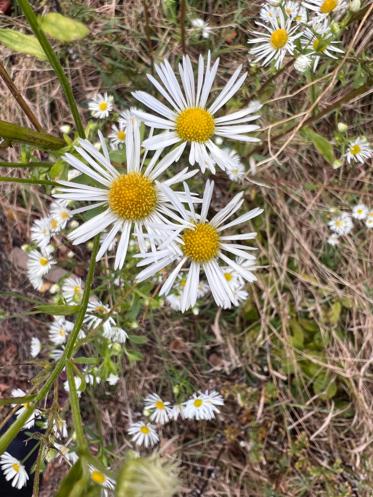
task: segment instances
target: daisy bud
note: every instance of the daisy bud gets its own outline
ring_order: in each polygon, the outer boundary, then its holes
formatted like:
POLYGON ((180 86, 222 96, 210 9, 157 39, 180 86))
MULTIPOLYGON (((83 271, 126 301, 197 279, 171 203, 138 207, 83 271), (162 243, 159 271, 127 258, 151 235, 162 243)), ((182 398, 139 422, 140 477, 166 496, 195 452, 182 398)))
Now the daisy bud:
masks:
POLYGON ((75 220, 71 221, 69 224, 69 228, 74 229, 75 229, 79 226, 79 222, 75 220))
POLYGON ((67 257, 71 259, 74 258, 74 254, 75 255, 73 251, 69 251, 67 254, 67 257))
POLYGON ((338 35, 340 33, 341 29, 339 24, 335 21, 333 21, 330 25, 330 29, 333 34, 338 35))
POLYGON ((347 131, 348 127, 348 125, 346 123, 340 122, 337 124, 337 128, 339 132, 343 133, 347 131))
POLYGON ((337 169, 341 167, 343 163, 341 163, 343 162, 339 160, 335 160, 332 165, 333 169, 337 169))
POLYGON ((303 73, 309 68, 311 64, 311 60, 309 56, 305 55, 299 55, 301 56, 297 57, 294 63, 294 67, 297 72, 302 73, 303 73))
POLYGON ((171 497, 177 493, 180 489, 179 470, 177 465, 158 455, 154 455, 150 457, 131 458, 123 466, 118 478, 116 492, 117 497, 171 497))
POLYGON ((87 243, 87 247, 89 251, 90 249, 90 252, 93 248, 93 242, 91 241, 87 243))
POLYGON ((69 125, 63 125, 59 127, 60 131, 64 134, 69 134, 71 130, 71 126, 69 125))
POLYGON ((359 0, 351 0, 349 4, 349 8, 351 12, 356 12, 360 10, 361 6, 361 1, 359 0))
POLYGON ((50 287, 49 291, 51 294, 55 294, 60 290, 60 286, 58 284, 54 284, 50 287))

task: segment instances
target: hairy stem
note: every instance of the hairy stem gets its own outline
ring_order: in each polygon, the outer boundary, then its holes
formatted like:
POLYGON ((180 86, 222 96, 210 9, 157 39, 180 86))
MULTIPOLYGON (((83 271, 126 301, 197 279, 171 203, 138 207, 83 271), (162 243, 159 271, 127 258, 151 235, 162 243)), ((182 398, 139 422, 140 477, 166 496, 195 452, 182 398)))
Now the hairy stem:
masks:
POLYGON ((75 430, 76 436, 79 452, 83 452, 87 450, 88 444, 84 432, 80 410, 79 401, 74 377, 73 368, 70 362, 67 362, 66 366, 67 376, 69 388, 69 397, 72 415, 73 425, 75 430))
POLYGON ((11 142, 15 141, 32 145, 37 148, 41 149, 54 150, 64 147, 66 144, 62 138, 54 136, 44 132, 36 131, 32 129, 20 126, 0 120, 0 137, 10 141, 11 142))
POLYGON ((24 184, 46 185, 53 186, 58 186, 59 184, 53 181, 40 179, 35 179, 24 178, 10 177, 6 177, 0 176, 0 183, 2 182, 6 182, 24 184))
POLYGON ((17 168, 42 167, 49 168, 55 165, 51 162, 38 162, 34 161, 26 163, 27 162, 12 162, 0 161, 0 167, 17 168))
POLYGON ((58 58, 45 35, 41 29, 36 16, 28 0, 17 0, 34 33, 45 52, 49 61, 55 72, 59 80, 64 92, 74 120, 78 133, 81 138, 85 138, 85 134, 84 130, 77 105, 69 82, 65 74, 58 58))

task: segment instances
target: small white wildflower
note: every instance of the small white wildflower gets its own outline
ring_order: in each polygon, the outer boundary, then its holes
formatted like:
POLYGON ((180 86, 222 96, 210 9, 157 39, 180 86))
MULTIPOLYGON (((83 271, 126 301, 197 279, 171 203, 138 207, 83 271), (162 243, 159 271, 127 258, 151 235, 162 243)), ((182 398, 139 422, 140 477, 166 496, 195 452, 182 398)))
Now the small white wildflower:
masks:
POLYGON ((332 236, 331 234, 327 240, 327 243, 332 246, 334 246, 338 245, 340 241, 339 239, 339 235, 337 233, 333 233, 332 236))
POLYGON ((35 243, 41 248, 46 248, 50 242, 51 236, 50 225, 50 221, 49 217, 45 217, 34 221, 34 222, 31 228, 31 240, 35 243))
POLYGON ((110 386, 114 386, 118 383, 119 379, 119 376, 112 373, 111 373, 106 380, 108 382, 110 386))
POLYGON ((41 350, 41 344, 40 340, 36 337, 32 337, 31 341, 30 352, 31 357, 34 358, 38 356, 41 350))
POLYGON ((143 445, 147 448, 153 446, 159 442, 159 438, 154 425, 144 422, 135 422, 137 423, 132 423, 128 429, 128 433, 132 436, 132 440, 138 445, 143 445))
POLYGON ((352 213, 352 217, 359 220, 364 220, 368 215, 369 211, 368 207, 364 204, 357 204, 357 205, 353 207, 352 213))
POLYGON ((152 412, 150 419, 155 422, 160 424, 164 424, 168 422, 171 409, 170 408, 170 402, 166 402, 161 399, 158 394, 154 393, 147 396, 144 401, 145 408, 151 410, 152 412))
POLYGON ((346 153, 347 162, 351 164, 351 161, 358 162, 362 164, 363 163, 372 156, 372 150, 366 138, 364 137, 358 137, 350 142, 349 146, 346 153))
POLYGON ((207 39, 209 38, 212 31, 207 22, 200 18, 196 18, 190 21, 193 27, 194 28, 200 31, 203 38, 207 39))
POLYGON ((312 60, 310 56, 305 54, 299 56, 295 59, 294 66, 295 70, 300 73, 303 73, 308 70, 311 66, 312 60))
POLYGON ((339 215, 330 220, 328 224, 331 230, 339 235, 346 235, 352 230, 353 226, 353 224, 352 219, 350 215, 346 213, 343 213, 339 215))
POLYGON ((49 337, 50 341, 56 345, 61 345, 65 343, 68 335, 74 327, 73 323, 67 320, 62 316, 54 316, 54 322, 50 324, 49 331, 49 337))
POLYGON ((62 289, 62 293, 66 301, 70 304, 79 304, 83 295, 83 283, 81 279, 77 277, 73 276, 66 279, 63 284, 62 289))
POLYGON ((367 228, 373 228, 373 211, 370 211, 367 216, 365 220, 365 224, 367 228))
POLYGON ((89 102, 88 107, 91 112, 92 116, 101 119, 108 117, 113 108, 113 97, 108 95, 105 91, 105 95, 98 94, 94 97, 92 101, 89 102))
POLYGON ((24 465, 17 459, 7 452, 5 452, 0 458, 0 464, 1 468, 6 480, 11 482, 12 487, 17 488, 18 490, 24 487, 29 479, 29 476, 26 470, 24 465))
POLYGON ((104 473, 93 466, 89 464, 89 468, 91 479, 93 482, 105 488, 112 490, 114 490, 115 486, 115 481, 107 476, 104 473))
POLYGON ((112 125, 112 131, 109 135, 110 144, 112 148, 112 149, 117 150, 119 147, 124 146, 126 137, 125 126, 121 123, 119 123, 119 126, 115 125, 112 125))

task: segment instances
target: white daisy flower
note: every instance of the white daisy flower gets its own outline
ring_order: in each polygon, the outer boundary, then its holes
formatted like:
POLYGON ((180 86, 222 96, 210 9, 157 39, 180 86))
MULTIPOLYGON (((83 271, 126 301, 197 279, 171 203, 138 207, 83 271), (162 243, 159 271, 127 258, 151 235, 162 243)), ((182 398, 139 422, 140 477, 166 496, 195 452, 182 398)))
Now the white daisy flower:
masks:
POLYGON ((63 347, 62 349, 55 348, 57 349, 53 349, 49 354, 50 358, 55 361, 58 361, 62 356, 64 351, 63 347))
POLYGON ((180 311, 181 309, 181 297, 178 295, 171 293, 165 297, 165 299, 167 303, 171 308, 172 309, 176 311, 180 311))
POLYGON ((328 237, 327 242, 329 245, 334 246, 338 245, 340 243, 339 236, 337 233, 334 233, 328 237))
MULTIPOLYGON (((124 129, 126 129, 135 116, 136 109, 137 110, 139 110, 135 107, 131 107, 129 110, 121 111, 119 116, 119 120, 118 121, 120 126, 124 129)), ((140 122, 139 118, 137 118, 140 122)))
POLYGON ((334 35, 330 30, 329 26, 318 23, 313 25, 312 29, 306 28, 302 34, 303 36, 301 43, 304 49, 311 50, 310 56, 313 60, 312 70, 316 71, 318 65, 321 57, 324 56, 334 59, 338 59, 338 54, 343 54, 344 51, 337 47, 342 42, 334 40, 334 35))
POLYGON ((351 141, 347 150, 346 156, 348 164, 352 162, 351 161, 363 163, 372 156, 372 150, 366 138, 364 137, 360 137, 351 141))
MULTIPOLYGON (((80 397, 82 392, 81 392, 80 388, 82 384, 82 380, 79 376, 75 376, 77 377, 74 377, 75 389, 76 387, 78 397, 80 397)), ((64 385, 64 389, 67 393, 68 392, 70 391, 69 384, 68 380, 66 380, 63 385, 64 385)))
POLYGON ((154 425, 150 424, 146 422, 137 422, 131 424, 127 431, 132 436, 132 440, 138 445, 143 445, 147 448, 153 446, 159 442, 159 438, 154 425))
POLYGON ((232 161, 228 166, 227 164, 226 173, 231 180, 236 182, 240 182, 244 179, 245 175, 245 168, 241 161, 240 156, 233 150, 225 148, 225 152, 231 157, 232 161))
POLYGON ((52 266, 56 263, 53 259, 51 255, 53 249, 50 245, 40 250, 35 249, 31 251, 28 255, 28 260, 27 265, 29 277, 32 276, 38 276, 40 277, 48 273, 52 266))
POLYGON ((264 5, 260 10, 259 15, 262 20, 266 22, 269 22, 273 21, 279 17, 281 10, 282 9, 278 7, 280 6, 275 6, 270 4, 268 5, 264 5))
POLYGON ((185 413, 185 405, 182 403, 178 403, 180 404, 175 404, 171 409, 170 413, 169 414, 170 419, 174 420, 175 421, 180 417, 181 419, 185 419, 186 418, 185 413))
POLYGON ((347 8, 347 0, 304 0, 302 3, 303 6, 317 13, 320 18, 327 18, 329 15, 339 13, 347 8))
POLYGON ((296 33, 298 26, 296 25, 292 27, 292 18, 286 18, 280 9, 277 18, 269 20, 269 26, 260 22, 256 22, 257 25, 263 28, 266 32, 252 31, 258 37, 248 40, 248 44, 256 44, 258 45, 250 49, 250 53, 254 56, 256 62, 260 62, 264 66, 268 64, 273 60, 275 61, 275 68, 279 69, 283 63, 284 58, 288 54, 293 55, 295 47, 294 41, 301 36, 301 33, 296 33))
POLYGON ((151 410, 152 412, 150 419, 155 422, 163 425, 163 424, 167 423, 170 419, 170 414, 171 410, 170 406, 170 402, 166 402, 161 399, 158 394, 154 393, 147 396, 144 400, 145 408, 151 410))
POLYGON ((240 76, 242 66, 238 67, 215 100, 208 107, 207 103, 219 64, 219 59, 211 66, 211 55, 209 51, 206 64, 202 56, 199 57, 197 83, 194 76, 192 64, 189 56, 183 56, 182 62, 179 66, 180 85, 174 72, 167 60, 155 68, 161 83, 151 75, 146 76, 168 103, 168 106, 146 92, 140 91, 133 92, 133 96, 158 115, 140 111, 135 111, 136 115, 140 117, 147 126, 165 131, 149 138, 144 141, 143 145, 146 149, 157 150, 176 145, 175 149, 165 156, 175 154, 174 162, 178 160, 188 144, 190 145, 189 160, 190 165, 198 164, 203 172, 207 169, 215 172, 215 164, 224 170, 231 159, 212 141, 217 137, 227 138, 239 141, 256 142, 260 140, 246 134, 260 129, 258 125, 248 124, 260 117, 255 114, 261 106, 258 102, 234 113, 216 117, 215 115, 233 96, 243 84, 246 77, 246 72, 240 76))
POLYGON ((215 414, 220 412, 217 406, 220 406, 224 404, 224 401, 221 395, 214 391, 210 394, 207 390, 205 393, 199 392, 194 394, 190 399, 186 401, 185 406, 185 416, 187 419, 206 420, 210 420, 215 418, 215 414))
POLYGON ((49 337, 50 341, 56 345, 61 345, 65 343, 68 335, 74 327, 73 323, 67 320, 62 316, 55 316, 53 322, 49 327, 49 337))
POLYGON ((87 385, 90 385, 95 386, 101 383, 101 379, 98 375, 90 373, 87 373, 85 376, 85 381, 87 385))
POLYGON ((36 337, 32 337, 31 341, 30 352, 31 357, 34 358, 38 356, 41 350, 41 344, 40 340, 36 337))
POLYGON ((304 54, 297 57, 294 62, 294 67, 296 71, 300 73, 304 73, 306 71, 311 67, 312 63, 312 59, 310 55, 306 55, 304 54))
POLYGON ((64 420, 58 416, 58 417, 54 418, 52 424, 53 434, 54 432, 55 437, 59 439, 63 438, 67 438, 68 436, 67 424, 65 420, 64 420))
POLYGON ((199 31, 200 31, 203 38, 207 39, 209 38, 212 31, 207 22, 200 18, 196 18, 191 20, 191 23, 193 27, 194 28, 199 31))
POLYGON ((104 317, 110 313, 110 308, 102 303, 97 297, 93 296, 89 300, 85 317, 84 318, 84 323, 90 328, 94 329, 101 325, 108 318, 104 317))
POLYGON ((24 465, 17 459, 7 452, 5 452, 0 458, 0 464, 1 468, 6 480, 7 481, 11 482, 12 487, 20 489, 27 485, 27 481, 29 480, 29 476, 26 470, 24 465))
POLYGON ((67 223, 70 219, 72 215, 70 210, 67 207, 67 202, 59 201, 53 201, 50 207, 50 217, 58 222, 57 230, 61 230, 65 228, 67 223))
POLYGON ((359 220, 364 220, 368 215, 369 211, 368 207, 364 204, 358 204, 352 208, 352 217, 359 220))
POLYGON ((118 343, 123 344, 127 341, 128 336, 127 332, 123 329, 117 326, 105 326, 104 324, 104 327, 103 336, 108 339, 115 343, 118 343))
POLYGON ((120 122, 118 126, 116 125, 112 125, 112 131, 109 135, 110 144, 112 148, 112 149, 116 150, 121 147, 125 145, 125 139, 126 135, 125 126, 120 122))
POLYGON ((106 380, 108 382, 110 386, 114 386, 118 383, 119 379, 119 376, 112 373, 111 373, 106 380))
POLYGON ((352 219, 350 215, 346 213, 343 213, 339 215, 330 220, 328 224, 331 230, 341 236, 342 235, 346 235, 352 230, 353 226, 353 224, 352 219))
POLYGON ((75 305, 80 303, 83 295, 84 288, 84 284, 80 278, 75 276, 71 276, 64 280, 62 288, 62 294, 66 301, 70 304, 75 304, 75 305))
POLYGON ((112 490, 114 490, 115 486, 115 481, 93 466, 89 464, 89 468, 91 479, 93 482, 105 488, 112 490))
POLYGON ((373 211, 370 211, 367 216, 365 220, 365 224, 367 228, 373 228, 373 211))
MULTIPOLYGON (((35 409, 28 419, 26 421, 23 427, 24 430, 29 429, 33 427, 35 423, 35 420, 39 417, 41 413, 39 409, 35 409)), ((30 406, 30 402, 26 402, 22 404, 14 404, 11 406, 16 407, 20 407, 16 412, 16 414, 17 418, 24 413, 24 411, 28 409, 30 406)), ((17 388, 12 390, 11 395, 14 397, 23 397, 27 395, 22 389, 17 388)))
POLYGON ((301 5, 299 1, 295 1, 289 0, 291 1, 286 1, 284 4, 284 11, 287 16, 291 19, 297 23, 306 23, 307 21, 307 12, 306 8, 302 5, 301 5))
MULTIPOLYGON (((126 155, 127 159, 126 172, 121 174, 111 165, 105 142, 100 134, 104 154, 99 153, 87 140, 80 140, 80 145, 76 149, 80 156, 88 162, 90 166, 71 154, 65 154, 64 158, 71 165, 97 182, 100 186, 92 186, 80 183, 60 181, 63 186, 55 196, 59 198, 66 198, 77 201, 86 201, 90 204, 78 211, 89 210, 101 207, 103 211, 84 223, 78 228, 69 234, 69 238, 76 244, 84 243, 111 226, 98 252, 96 260, 100 260, 105 253, 117 234, 121 233, 115 256, 114 270, 122 268, 126 257, 131 231, 133 230, 141 251, 146 250, 146 236, 151 236, 153 241, 156 237, 164 237, 164 233, 158 233, 153 225, 164 225, 168 223, 167 217, 175 217, 169 199, 163 192, 161 185, 169 187, 193 176, 196 171, 189 171, 185 169, 162 183, 157 179, 166 168, 180 156, 179 151, 172 152, 157 163, 160 152, 156 152, 144 170, 140 160, 140 130, 136 120, 132 119, 127 128, 126 139, 126 155)), ((168 188, 168 195, 178 202, 184 201, 185 196, 168 188)))
POLYGON ((45 217, 34 221, 34 222, 31 228, 31 240, 35 243, 41 248, 46 248, 50 242, 51 236, 50 225, 50 221, 49 217, 45 217))
POLYGON ((219 260, 233 268, 248 282, 254 282, 256 278, 252 271, 255 267, 255 257, 248 252, 256 249, 236 242, 255 239, 256 232, 232 235, 224 235, 223 231, 242 224, 264 212, 261 208, 256 208, 240 216, 231 222, 226 222, 243 204, 243 192, 238 194, 219 212, 208 221, 207 217, 214 186, 214 182, 206 181, 200 216, 195 211, 189 195, 189 189, 185 183, 185 189, 189 202, 190 211, 188 213, 180 203, 180 214, 183 219, 183 224, 176 225, 175 232, 156 250, 147 254, 137 254, 142 259, 137 266, 149 265, 136 276, 137 281, 144 281, 173 262, 176 266, 167 278, 160 291, 160 295, 167 295, 173 286, 177 276, 186 264, 190 265, 185 286, 181 298, 181 309, 182 313, 195 305, 198 295, 198 287, 201 268, 206 275, 211 292, 217 305, 227 309, 238 302, 234 293, 226 281, 219 265, 219 260), (224 253, 241 257, 250 263, 251 267, 246 267, 239 265, 224 253))
POLYGON ((108 117, 113 108, 113 97, 109 95, 105 91, 105 95, 97 94, 93 99, 93 100, 88 103, 88 107, 91 112, 92 116, 96 118, 103 119, 108 117))

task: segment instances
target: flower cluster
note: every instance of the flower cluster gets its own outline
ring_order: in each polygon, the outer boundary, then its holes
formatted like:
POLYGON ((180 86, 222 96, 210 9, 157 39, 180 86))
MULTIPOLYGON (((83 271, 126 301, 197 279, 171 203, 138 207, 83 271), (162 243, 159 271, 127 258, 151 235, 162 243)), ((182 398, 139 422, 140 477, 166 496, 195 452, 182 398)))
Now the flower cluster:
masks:
MULTIPOLYGON (((247 142, 257 142, 258 138, 249 134, 258 130, 260 126, 251 123, 258 119, 261 105, 256 101, 233 113, 219 115, 223 107, 241 87, 246 77, 239 66, 216 98, 212 102, 210 96, 220 61, 212 62, 210 52, 206 61, 200 55, 195 79, 192 62, 186 55, 179 66, 179 79, 167 60, 155 67, 159 80, 149 74, 148 79, 166 103, 143 91, 132 92, 134 97, 156 114, 133 108, 120 114, 119 121, 109 136, 112 146, 125 154, 126 164, 121 169, 113 165, 104 136, 99 132, 99 149, 87 140, 80 140, 73 153, 64 154, 64 159, 78 175, 77 181, 60 181, 55 197, 61 201, 82 202, 86 204, 73 212, 96 212, 93 216, 69 234, 68 238, 75 244, 85 243, 98 234, 102 236, 97 261, 116 246, 114 269, 122 269, 126 260, 130 241, 134 240, 138 247, 137 259, 140 270, 136 281, 142 281, 173 266, 160 291, 160 295, 168 295, 179 278, 185 276, 185 285, 180 298, 180 310, 184 312, 195 305, 200 284, 207 284, 217 305, 228 308, 239 303, 240 299, 236 291, 224 276, 226 266, 237 275, 236 281, 254 282, 255 257, 251 252, 253 248, 241 243, 255 238, 255 232, 231 233, 231 229, 244 225, 263 211, 258 208, 234 217, 244 203, 242 191, 229 201, 225 207, 213 215, 210 208, 214 190, 214 181, 206 180, 202 199, 190 191, 188 181, 196 176, 198 169, 183 169, 168 175, 187 148, 189 165, 198 167, 201 172, 215 172, 217 166, 236 180, 242 180, 244 169, 238 156, 228 148, 217 146, 217 141, 226 139, 247 142), (142 142, 140 129, 143 125, 151 127, 150 136, 142 142), (207 281, 201 280, 201 272, 207 281)), ((100 118, 112 110, 112 101, 108 95, 100 95, 89 105, 93 114, 97 115, 97 101, 107 103, 100 118)))
POLYGON ((354 206, 351 212, 352 213, 344 212, 339 213, 333 217, 328 223, 329 228, 333 233, 328 239, 328 243, 331 245, 338 245, 340 237, 349 234, 352 230, 354 226, 354 221, 363 221, 365 225, 368 229, 373 229, 373 210, 368 208, 365 204, 359 203, 354 206))
POLYGON ((254 45, 249 52, 256 62, 265 66, 274 63, 275 69, 279 69, 284 63, 285 56, 289 55, 295 59, 294 68, 299 72, 304 72, 308 70, 316 71, 320 59, 325 57, 336 59, 343 51, 339 46, 340 42, 336 38, 335 30, 332 23, 341 16, 347 9, 348 5, 346 0, 309 0, 301 2, 290 0, 280 0, 275 2, 269 1, 260 9, 260 20, 255 22, 261 31, 255 30, 251 33, 255 36, 247 41, 250 45, 254 45))
POLYGON ((171 406, 170 402, 162 400, 158 394, 154 393, 147 396, 144 401, 145 412, 150 416, 150 422, 143 421, 132 423, 128 429, 128 433, 132 436, 132 440, 138 445, 142 445, 146 447, 151 447, 159 442, 159 436, 157 432, 156 427, 152 422, 161 425, 165 425, 171 421, 175 421, 180 418, 184 420, 210 420, 215 418, 216 413, 220 412, 218 407, 224 405, 223 397, 216 391, 207 391, 203 392, 194 393, 187 401, 171 406))

